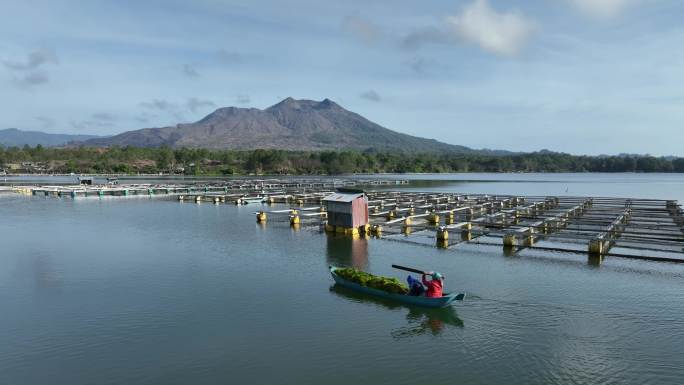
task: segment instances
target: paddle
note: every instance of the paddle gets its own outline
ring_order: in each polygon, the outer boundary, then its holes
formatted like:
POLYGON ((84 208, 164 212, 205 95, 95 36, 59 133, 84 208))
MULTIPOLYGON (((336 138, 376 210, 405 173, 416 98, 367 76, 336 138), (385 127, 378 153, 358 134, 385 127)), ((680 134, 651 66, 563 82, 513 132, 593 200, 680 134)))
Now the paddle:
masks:
POLYGON ((394 268, 402 270, 419 274, 423 274, 427 275, 429 273, 424 271, 408 267, 406 267, 399 265, 392 264, 391 266, 394 268))
MULTIPOLYGON (((430 275, 430 273, 428 272, 412 268, 399 265, 392 264, 391 266, 394 268, 402 270, 419 274, 430 275)), ((443 275, 442 278, 445 278, 443 275)))

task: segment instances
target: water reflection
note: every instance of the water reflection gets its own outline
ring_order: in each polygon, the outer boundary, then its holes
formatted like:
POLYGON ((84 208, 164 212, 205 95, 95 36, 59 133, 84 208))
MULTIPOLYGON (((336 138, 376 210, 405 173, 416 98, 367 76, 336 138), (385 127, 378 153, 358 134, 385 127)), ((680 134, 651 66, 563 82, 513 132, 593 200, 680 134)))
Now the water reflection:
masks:
POLYGON ((55 268, 50 255, 45 253, 36 252, 30 255, 31 265, 37 289, 47 289, 54 290, 55 288, 59 288, 63 286, 63 281, 61 273, 55 268))
POLYGON ((459 327, 463 327, 464 323, 458 316, 456 310, 451 306, 439 309, 421 308, 410 308, 409 313, 405 316, 409 324, 405 327, 396 329, 391 332, 392 337, 399 339, 421 335, 429 333, 433 335, 438 335, 449 326, 459 327))
MULTIPOLYGON (((421 180, 415 179, 410 181, 410 184, 402 186, 403 189, 407 188, 420 189, 433 189, 451 187, 458 187, 464 184, 457 180, 445 180, 431 179, 429 180, 425 179, 421 180)), ((374 186, 374 188, 383 189, 396 190, 397 186, 393 185, 387 186, 374 186)), ((407 176, 402 174, 401 178, 405 178, 407 176)))
POLYGON ((346 236, 342 234, 330 233, 326 233, 326 251, 327 261, 329 265, 340 266, 349 266, 361 270, 365 270, 368 264, 368 238, 359 236, 346 236))
POLYGON ((435 309, 410 306, 386 299, 371 296, 337 285, 330 286, 330 291, 336 295, 360 303, 372 304, 382 308, 391 309, 405 308, 409 311, 406 315, 407 325, 390 331, 391 336, 396 339, 402 339, 427 334, 438 335, 449 327, 464 327, 464 322, 459 318, 455 309, 451 306, 435 309))
POLYGON ((504 246, 503 248, 503 252, 504 256, 509 257, 513 257, 517 255, 518 250, 516 247, 510 246, 504 246))
POLYGON ((603 260, 603 256, 599 255, 594 255, 590 254, 589 253, 587 262, 589 266, 599 267, 602 264, 603 260))

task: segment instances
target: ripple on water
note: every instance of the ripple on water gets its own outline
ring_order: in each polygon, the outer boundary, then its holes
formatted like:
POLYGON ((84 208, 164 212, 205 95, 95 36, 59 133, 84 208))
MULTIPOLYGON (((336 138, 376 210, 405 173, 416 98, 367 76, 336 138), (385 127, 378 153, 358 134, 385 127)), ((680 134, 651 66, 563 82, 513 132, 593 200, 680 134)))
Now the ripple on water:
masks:
POLYGON ((254 226, 253 209, 144 200, 106 201, 31 200, 0 201, 0 229, 5 236, 0 260, 0 303, 4 304, 0 325, 0 383, 61 384, 116 383, 136 384, 237 383, 415 384, 425 382, 451 384, 679 384, 684 376, 681 361, 684 346, 683 271, 679 266, 607 258, 597 267, 582 258, 527 251, 505 258, 499 248, 458 247, 447 250, 372 239, 359 244, 349 240, 332 240, 313 230, 292 231, 287 225, 254 226), (361 267, 374 273, 398 276, 391 263, 434 269, 446 274, 448 287, 467 290, 468 299, 445 311, 418 310, 334 289, 326 266, 332 262, 361 267))

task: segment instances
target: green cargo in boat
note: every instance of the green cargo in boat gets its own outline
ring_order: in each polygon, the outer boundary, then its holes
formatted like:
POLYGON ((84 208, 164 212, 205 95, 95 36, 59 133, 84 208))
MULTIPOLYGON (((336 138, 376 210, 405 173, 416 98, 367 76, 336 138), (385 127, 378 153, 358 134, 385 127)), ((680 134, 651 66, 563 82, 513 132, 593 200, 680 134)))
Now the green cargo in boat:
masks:
POLYGON ((454 300, 461 300, 465 297, 465 293, 446 293, 441 297, 436 297, 412 296, 406 295, 408 289, 395 278, 390 279, 382 277, 378 277, 351 269, 343 269, 330 266, 330 273, 337 284, 344 287, 371 295, 401 302, 405 304, 426 307, 431 307, 436 308, 449 306, 454 300), (382 284, 378 285, 379 282, 383 282, 382 284), (389 288, 389 290, 382 290, 389 288), (350 279, 345 278, 350 277, 350 279), (374 287, 369 286, 374 285, 374 287))
POLYGON ((397 279, 373 275, 353 268, 338 268, 334 271, 337 275, 344 279, 358 284, 362 286, 380 290, 395 294, 407 294, 409 290, 407 286, 403 284, 397 279))

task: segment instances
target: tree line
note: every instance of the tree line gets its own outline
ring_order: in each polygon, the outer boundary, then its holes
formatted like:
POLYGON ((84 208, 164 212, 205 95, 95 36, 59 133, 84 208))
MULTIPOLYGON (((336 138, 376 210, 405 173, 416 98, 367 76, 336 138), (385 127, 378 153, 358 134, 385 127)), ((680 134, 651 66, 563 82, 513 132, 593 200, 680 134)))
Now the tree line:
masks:
POLYGON ((82 147, 66 148, 47 148, 39 145, 5 148, 0 146, 0 168, 4 168, 8 173, 17 172, 84 173, 171 173, 199 175, 292 174, 328 175, 350 173, 434 173, 457 172, 684 172, 684 158, 641 156, 579 156, 561 153, 543 152, 502 155, 414 153, 341 151, 293 151, 262 149, 245 151, 180 148, 167 148, 115 147, 105 148, 82 147))

